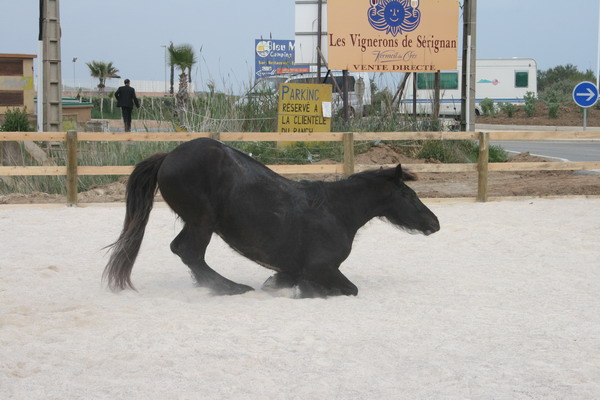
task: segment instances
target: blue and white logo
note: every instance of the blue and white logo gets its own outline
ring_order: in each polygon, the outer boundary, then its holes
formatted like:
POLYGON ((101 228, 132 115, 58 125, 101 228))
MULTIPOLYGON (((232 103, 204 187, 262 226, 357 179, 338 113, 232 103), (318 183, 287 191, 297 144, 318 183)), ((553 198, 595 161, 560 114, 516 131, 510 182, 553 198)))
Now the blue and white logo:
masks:
POLYGON ((585 81, 576 85, 573 92, 573 98, 576 104, 584 108, 588 108, 594 105, 598 100, 599 93, 596 85, 591 82, 585 81))
POLYGON ((371 6, 368 10, 368 21, 374 29, 390 34, 394 36, 415 30, 419 25, 421 18, 421 13, 419 9, 419 0, 370 0, 371 6))

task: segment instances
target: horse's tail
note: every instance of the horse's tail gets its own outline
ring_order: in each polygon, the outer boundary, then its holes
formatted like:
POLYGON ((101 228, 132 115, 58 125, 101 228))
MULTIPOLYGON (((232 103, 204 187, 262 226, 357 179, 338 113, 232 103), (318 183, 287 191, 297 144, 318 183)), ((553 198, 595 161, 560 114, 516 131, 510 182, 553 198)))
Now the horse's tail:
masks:
POLYGON ((158 153, 137 164, 129 178, 126 191, 126 212, 123 229, 117 241, 107 247, 112 248, 112 253, 103 273, 103 280, 107 281, 109 288, 114 291, 130 288, 135 290, 130 279, 131 272, 143 239, 145 230, 153 205, 154 197, 157 191, 157 179, 158 171, 167 154, 163 153, 158 153))

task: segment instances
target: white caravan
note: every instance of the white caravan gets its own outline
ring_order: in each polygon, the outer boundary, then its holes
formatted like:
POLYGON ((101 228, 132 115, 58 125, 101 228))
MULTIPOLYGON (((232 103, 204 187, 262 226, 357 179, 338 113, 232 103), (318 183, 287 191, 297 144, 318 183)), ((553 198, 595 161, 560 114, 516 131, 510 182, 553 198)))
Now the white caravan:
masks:
MULTIPOLYGON (((495 104, 502 103, 511 103, 517 105, 524 105, 524 97, 530 92, 537 97, 537 66, 534 59, 525 59, 513 58, 511 59, 477 59, 476 64, 476 114, 481 115, 480 102, 486 98, 493 100, 495 104)), ((440 115, 461 115, 461 68, 462 60, 458 59, 456 71, 441 71, 440 84, 440 115)), ((417 114, 431 114, 434 94, 435 73, 417 73, 417 114)), ((411 74, 406 83, 400 105, 400 111, 409 114, 413 112, 413 75, 411 74)))

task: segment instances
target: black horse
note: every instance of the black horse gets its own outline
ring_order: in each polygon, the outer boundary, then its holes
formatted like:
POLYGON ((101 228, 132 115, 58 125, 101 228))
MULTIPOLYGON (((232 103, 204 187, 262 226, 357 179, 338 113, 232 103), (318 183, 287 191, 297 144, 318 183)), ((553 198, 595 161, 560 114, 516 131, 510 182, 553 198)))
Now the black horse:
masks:
POLYGON ((219 234, 236 252, 276 272, 262 287, 269 289, 299 287, 301 297, 337 295, 356 295, 359 289, 339 271, 340 264, 349 256, 354 238, 359 228, 374 217, 384 217, 398 227, 428 235, 440 230, 438 219, 403 181, 417 178, 400 167, 363 172, 335 182, 292 181, 280 176, 244 153, 211 139, 197 139, 184 143, 169 153, 158 153, 137 164, 128 181, 124 227, 117 241, 111 245, 112 253, 103 275, 112 290, 133 288, 130 278, 132 267, 138 254, 157 188, 169 206, 183 221, 184 227, 171 244, 171 249, 190 269, 199 286, 207 287, 217 294, 241 294, 253 288, 227 280, 208 266, 205 260, 205 252, 213 233, 219 234))

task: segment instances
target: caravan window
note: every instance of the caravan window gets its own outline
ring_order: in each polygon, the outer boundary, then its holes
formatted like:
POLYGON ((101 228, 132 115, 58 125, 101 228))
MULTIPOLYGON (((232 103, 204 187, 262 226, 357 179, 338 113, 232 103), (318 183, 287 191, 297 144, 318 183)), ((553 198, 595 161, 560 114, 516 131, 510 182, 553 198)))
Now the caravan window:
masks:
POLYGON ((528 86, 528 82, 529 72, 527 71, 516 71, 515 74, 515 87, 518 88, 527 88, 528 86))
MULTIPOLYGON (((458 72, 440 72, 440 89, 458 89, 458 72)), ((417 89, 435 89, 435 73, 417 73, 417 89)))

